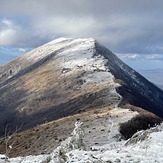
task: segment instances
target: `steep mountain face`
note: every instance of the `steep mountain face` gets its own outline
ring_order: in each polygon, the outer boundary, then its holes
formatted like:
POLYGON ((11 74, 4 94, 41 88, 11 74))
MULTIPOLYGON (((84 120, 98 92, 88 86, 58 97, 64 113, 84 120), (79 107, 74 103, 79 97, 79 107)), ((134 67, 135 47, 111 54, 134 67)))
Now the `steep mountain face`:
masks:
POLYGON ((131 103, 137 106, 139 106, 147 110, 152 112, 157 115, 161 117, 163 117, 163 110, 162 106, 163 102, 163 91, 161 90, 142 76, 134 70, 124 63, 111 52, 107 49, 99 44, 96 44, 96 48, 98 53, 104 56, 108 59, 108 63, 107 65, 109 68, 112 74, 114 75, 115 79, 120 79, 119 83, 120 82, 122 87, 119 87, 119 91, 118 91, 123 97, 123 101, 129 100, 130 102, 131 103))
POLYGON ((119 105, 122 106, 128 103, 139 106, 152 112, 161 117, 163 117, 163 91, 162 91, 121 61, 110 51, 91 38, 87 39, 76 39, 60 38, 35 49, 28 53, 5 65, 0 67, 0 115, 1 135, 4 134, 5 127, 9 126, 13 131, 15 127, 23 125, 22 129, 26 129, 45 122, 88 110, 102 108, 106 107, 111 108, 115 107, 119 105))

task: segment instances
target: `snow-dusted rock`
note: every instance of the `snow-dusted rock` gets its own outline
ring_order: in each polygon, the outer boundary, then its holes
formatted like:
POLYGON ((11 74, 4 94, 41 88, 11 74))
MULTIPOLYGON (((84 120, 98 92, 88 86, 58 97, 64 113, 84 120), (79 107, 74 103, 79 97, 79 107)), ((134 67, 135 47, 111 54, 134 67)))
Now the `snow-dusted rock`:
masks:
POLYGON ((151 133, 157 132, 161 130, 160 129, 157 125, 157 127, 149 128, 151 129, 143 130, 139 131, 136 133, 129 139, 127 141, 125 144, 127 146, 128 145, 135 144, 139 142, 139 143, 147 139, 151 133))
POLYGON ((84 139, 84 132, 82 128, 82 126, 83 122, 78 121, 75 123, 75 127, 71 135, 71 136, 61 143, 61 145, 55 149, 51 155, 51 159, 50 163, 60 163, 64 162, 63 163, 67 161, 68 156, 66 154, 71 151, 77 149, 83 150, 84 148, 83 137, 84 139))

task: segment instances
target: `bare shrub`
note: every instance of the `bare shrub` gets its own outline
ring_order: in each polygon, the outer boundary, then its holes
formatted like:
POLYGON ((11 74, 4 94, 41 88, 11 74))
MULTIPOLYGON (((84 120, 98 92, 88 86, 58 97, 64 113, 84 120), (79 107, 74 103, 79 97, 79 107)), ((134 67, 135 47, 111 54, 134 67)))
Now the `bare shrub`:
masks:
POLYGON ((6 159, 4 160, 7 160, 12 149, 13 151, 15 143, 15 140, 12 140, 12 139, 16 134, 20 129, 21 131, 22 125, 18 128, 16 127, 14 132, 11 133, 11 130, 8 129, 8 126, 6 126, 5 131, 5 138, 4 136, 5 142, 5 153, 6 159))
POLYGON ((161 123, 162 121, 162 119, 150 113, 146 112, 139 114, 134 117, 130 120, 124 123, 121 123, 119 127, 119 131, 123 137, 124 139, 128 139, 132 137, 136 132, 141 130, 145 130, 149 128, 157 125, 161 123))

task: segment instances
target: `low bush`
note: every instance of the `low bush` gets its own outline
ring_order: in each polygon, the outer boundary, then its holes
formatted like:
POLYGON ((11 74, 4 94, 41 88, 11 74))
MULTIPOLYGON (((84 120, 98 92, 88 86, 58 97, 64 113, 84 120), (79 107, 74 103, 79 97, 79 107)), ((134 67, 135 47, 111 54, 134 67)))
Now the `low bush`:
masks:
POLYGON ((162 121, 162 119, 152 114, 147 112, 147 113, 145 112, 143 113, 141 113, 137 115, 130 120, 124 123, 121 123, 119 127, 119 131, 123 137, 124 139, 128 139, 132 137, 136 132, 141 130, 145 130, 149 128, 157 125, 161 123, 162 121))

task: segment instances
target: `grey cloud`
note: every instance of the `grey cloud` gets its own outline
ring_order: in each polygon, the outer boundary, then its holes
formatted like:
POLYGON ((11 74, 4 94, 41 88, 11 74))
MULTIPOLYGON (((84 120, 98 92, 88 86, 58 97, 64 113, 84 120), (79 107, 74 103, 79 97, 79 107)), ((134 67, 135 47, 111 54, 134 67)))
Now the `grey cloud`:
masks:
POLYGON ((37 29, 34 29, 31 25, 31 28, 27 28, 18 24, 17 24, 13 21, 9 19, 2 19, 0 22, 0 45, 2 46, 6 45, 20 47, 34 47, 40 45, 42 43, 44 43, 49 40, 47 40, 40 35, 40 33, 37 33, 37 29))
POLYGON ((119 13, 128 15, 129 14, 139 13, 144 13, 144 11, 146 11, 150 13, 162 11, 162 6, 163 2, 160 0, 155 1, 151 0, 141 0, 143 1, 129 0, 102 0, 104 1, 98 0, 81 0, 83 1, 71 0, 67 1, 63 0, 32 0, 25 1, 19 0, 2 0, 1 2, 0 9, 1 13, 2 13, 10 15, 23 13, 24 14, 28 14, 33 16, 38 15, 44 15, 57 14, 66 16, 65 15, 65 14, 72 15, 83 15, 87 14, 94 15, 103 15, 119 13))
MULTIPOLYGON (((139 53, 143 54, 152 53, 163 53, 163 25, 162 18, 163 12, 162 8, 163 4, 163 0, 152 1, 154 0, 144 0, 140 1, 134 0, 89 0, 83 0, 79 1, 75 0, 71 0, 67 1, 63 0, 30 0, 26 1, 18 0, 3 0, 0 5, 0 14, 3 17, 7 17, 13 21, 14 15, 25 15, 31 17, 31 21, 28 28, 16 23, 14 28, 13 25, 10 29, 16 31, 15 35, 10 31, 6 37, 7 39, 11 35, 18 37, 14 40, 10 40, 10 44, 25 46, 31 46, 35 47, 60 36, 79 37, 94 37, 111 49, 113 51, 117 53, 139 53)), ((0 37, 0 45, 2 43, 0 37)), ((2 32, 1 27, 0 32, 2 32)))

